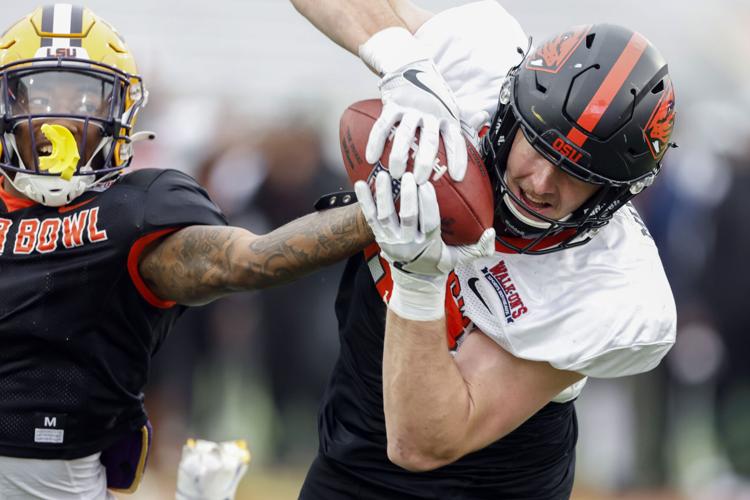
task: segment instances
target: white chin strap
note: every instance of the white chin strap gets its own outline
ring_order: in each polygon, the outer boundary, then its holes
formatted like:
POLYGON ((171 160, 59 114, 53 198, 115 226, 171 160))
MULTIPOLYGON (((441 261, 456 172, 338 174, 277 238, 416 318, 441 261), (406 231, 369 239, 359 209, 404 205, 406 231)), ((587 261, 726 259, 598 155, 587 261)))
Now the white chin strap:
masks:
POLYGON ((510 196, 506 193, 503 197, 503 201, 512 214, 523 223, 529 226, 539 229, 548 229, 551 225, 550 223, 540 220, 536 220, 526 215, 524 215, 523 210, 520 210, 510 196))
MULTIPOLYGON (((69 181, 57 176, 41 175, 29 173, 17 172, 12 180, 3 170, 3 173, 8 181, 14 188, 25 196, 45 206, 58 207, 69 203, 95 184, 104 180, 104 178, 97 180, 90 163, 107 143, 111 141, 111 137, 104 137, 100 142, 87 163, 79 169, 80 173, 73 175, 69 181), (92 175, 86 175, 91 171, 92 175)), ((6 139, 15 152, 21 167, 27 169, 18 151, 14 136, 6 133, 6 139)))
MULTIPOLYGON (((97 179, 93 169, 90 164, 103 148, 107 148, 106 154, 108 154, 113 142, 112 137, 103 137, 92 154, 86 165, 80 167, 79 172, 68 181, 58 176, 42 175, 17 171, 13 180, 2 168, 0 171, 14 188, 25 196, 45 206, 57 207, 66 205, 82 194, 96 185, 110 179, 120 172, 114 171, 97 179)), ((131 149, 133 143, 143 140, 154 140, 156 136, 155 132, 141 131, 132 135, 130 142, 127 146, 131 149)), ((14 151, 21 167, 28 170, 21 159, 13 134, 5 134, 6 139, 14 151)), ((128 152, 132 154, 132 149, 128 152)))
MULTIPOLYGON (((17 172, 13 180, 6 175, 6 179, 12 184, 15 189, 27 197, 41 204, 52 207, 58 207, 68 204, 92 186, 96 180, 95 175, 86 175, 76 174, 69 181, 56 176, 44 176, 17 172)), ((83 167, 80 171, 92 171, 91 167, 83 167)))

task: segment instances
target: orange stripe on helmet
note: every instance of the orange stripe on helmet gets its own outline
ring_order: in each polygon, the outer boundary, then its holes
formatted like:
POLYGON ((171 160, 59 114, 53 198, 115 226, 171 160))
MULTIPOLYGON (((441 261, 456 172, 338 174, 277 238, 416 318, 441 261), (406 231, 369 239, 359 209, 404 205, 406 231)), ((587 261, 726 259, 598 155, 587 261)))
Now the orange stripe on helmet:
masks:
MULTIPOLYGON (((634 33, 615 63, 586 107, 577 120, 578 126, 588 132, 592 132, 621 88, 627 77, 635 66, 648 45, 647 40, 638 33, 634 33)), ((566 137, 580 148, 589 137, 574 126, 566 137)))

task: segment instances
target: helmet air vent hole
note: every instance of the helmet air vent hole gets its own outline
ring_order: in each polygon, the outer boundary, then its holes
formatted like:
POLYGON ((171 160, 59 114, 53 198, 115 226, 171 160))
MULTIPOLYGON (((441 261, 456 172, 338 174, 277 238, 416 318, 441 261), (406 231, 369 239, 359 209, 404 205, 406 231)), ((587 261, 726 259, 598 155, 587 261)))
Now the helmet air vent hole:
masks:
POLYGON ((547 87, 546 87, 540 83, 537 75, 535 75, 535 83, 537 91, 542 92, 540 93, 546 94, 547 92, 547 87))
POLYGON ((586 36, 586 48, 589 49, 592 47, 595 37, 596 36, 595 33, 592 33, 586 36))
POLYGON ((651 93, 654 94, 656 94, 661 93, 664 89, 664 80, 662 80, 652 89, 651 93))

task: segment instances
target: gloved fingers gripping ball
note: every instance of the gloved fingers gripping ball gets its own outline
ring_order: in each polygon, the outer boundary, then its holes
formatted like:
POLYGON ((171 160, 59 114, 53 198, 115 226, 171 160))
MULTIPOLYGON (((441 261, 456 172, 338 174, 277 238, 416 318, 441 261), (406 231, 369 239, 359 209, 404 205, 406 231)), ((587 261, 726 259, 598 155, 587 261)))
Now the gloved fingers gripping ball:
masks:
MULTIPOLYGON (((462 147, 467 151, 469 160, 464 178, 461 182, 454 181, 449 175, 433 176, 430 180, 440 207, 441 221, 441 234, 444 241, 450 245, 472 244, 478 240, 486 229, 492 227, 494 215, 494 200, 493 189, 483 161, 476 149, 466 141, 462 147)), ((390 172, 391 166, 388 160, 393 141, 386 141, 383 156, 373 164, 366 161, 365 152, 368 137, 382 111, 382 103, 377 99, 355 102, 343 114, 340 121, 340 144, 345 167, 351 182, 365 181, 374 189, 376 176, 382 171, 390 172)), ((401 181, 392 178, 395 206, 399 207, 401 181)), ((441 140, 438 147, 438 165, 445 165, 446 155, 445 146, 441 140)), ((412 154, 406 168, 407 173, 413 170, 414 159, 412 154)))
POLYGON ((401 202, 397 217, 393 194, 393 180, 387 172, 382 171, 376 176, 374 197, 368 184, 362 181, 355 182, 355 191, 363 213, 381 250, 381 255, 390 263, 394 287, 388 306, 401 317, 418 321, 429 321, 441 319, 444 315, 445 283, 449 272, 457 265, 481 257, 491 255, 494 251, 494 229, 487 229, 476 242, 470 245, 448 246, 441 240, 440 219, 440 210, 435 190, 430 182, 417 186, 412 173, 405 173, 400 183, 401 202))
POLYGON ((407 163, 413 159, 413 171, 418 184, 424 183, 434 175, 443 175, 435 166, 440 140, 445 144, 446 156, 445 168, 453 180, 460 181, 464 178, 467 166, 467 154, 461 130, 458 107, 451 90, 432 62, 427 59, 413 62, 383 76, 380 85, 383 112, 376 122, 369 135, 366 156, 369 163, 374 163, 383 156, 386 142, 393 136, 393 145, 388 160, 394 178, 399 179, 406 170, 407 163), (416 140, 418 129, 420 141, 416 140), (417 151, 413 156, 411 150, 417 151))

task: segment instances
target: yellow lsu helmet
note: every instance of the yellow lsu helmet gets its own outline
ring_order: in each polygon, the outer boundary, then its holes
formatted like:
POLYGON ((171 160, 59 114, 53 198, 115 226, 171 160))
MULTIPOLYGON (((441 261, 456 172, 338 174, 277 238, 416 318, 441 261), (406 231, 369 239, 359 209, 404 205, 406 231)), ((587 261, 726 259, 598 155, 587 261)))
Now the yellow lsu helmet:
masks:
POLYGON ((58 206, 68 203, 92 186, 115 176, 132 161, 134 139, 153 138, 151 133, 135 134, 133 130, 140 109, 146 105, 148 94, 138 73, 135 61, 123 38, 112 26, 85 7, 62 3, 40 7, 14 24, 0 38, 0 112, 2 116, 0 142, 0 170, 17 189, 29 197, 45 205, 58 206), (33 131, 30 135, 33 163, 25 166, 17 142, 19 129, 40 130, 52 144, 36 139, 33 131), (67 128, 59 125, 41 125, 54 120, 67 122, 74 121, 84 130, 94 127, 101 133, 95 135, 99 141, 94 150, 85 140, 92 135, 84 132, 79 144, 67 128))

